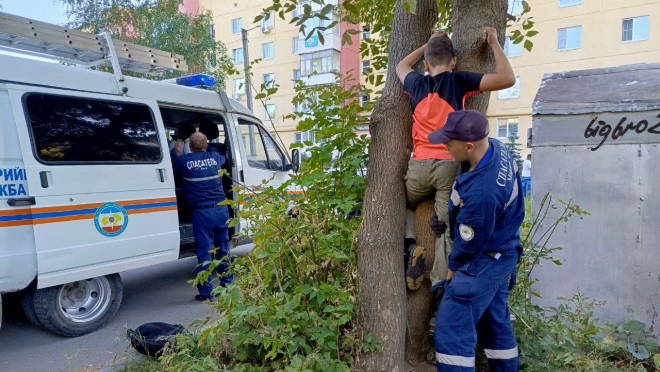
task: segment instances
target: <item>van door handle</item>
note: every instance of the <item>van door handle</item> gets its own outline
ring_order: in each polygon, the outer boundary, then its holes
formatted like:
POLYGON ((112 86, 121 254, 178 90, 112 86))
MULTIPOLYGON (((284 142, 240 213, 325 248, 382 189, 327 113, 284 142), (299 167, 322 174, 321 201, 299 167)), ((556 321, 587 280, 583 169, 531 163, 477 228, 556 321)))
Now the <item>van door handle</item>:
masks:
POLYGON ((48 176, 50 172, 44 171, 40 171, 39 174, 41 184, 42 188, 47 188, 49 187, 48 176))
POLYGON ((166 170, 164 169, 156 169, 157 175, 159 182, 165 182, 166 180, 166 170))
POLYGON ((35 197, 26 197, 24 198, 11 198, 7 200, 7 204, 10 206, 14 207, 27 206, 31 206, 36 204, 36 200, 35 197))

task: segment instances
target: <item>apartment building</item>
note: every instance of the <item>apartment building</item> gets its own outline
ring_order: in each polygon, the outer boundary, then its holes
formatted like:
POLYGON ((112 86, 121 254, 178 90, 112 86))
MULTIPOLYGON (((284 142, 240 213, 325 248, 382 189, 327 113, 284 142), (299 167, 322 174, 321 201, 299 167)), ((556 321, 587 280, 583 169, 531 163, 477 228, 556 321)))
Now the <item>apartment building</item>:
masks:
MULTIPOLYGON (((186 0, 184 5, 187 11, 195 9, 212 11, 214 23, 211 30, 215 37, 226 45, 230 56, 239 70, 243 70, 244 57, 243 50, 242 29, 247 29, 248 53, 250 60, 262 59, 254 68, 252 81, 253 111, 272 131, 271 120, 287 148, 292 142, 315 141, 311 133, 297 131, 295 121, 283 117, 303 107, 294 107, 292 100, 295 95, 294 81, 301 79, 308 85, 334 83, 334 72, 346 73, 351 70, 359 70, 360 65, 359 48, 359 36, 355 36, 353 46, 342 46, 341 36, 348 27, 357 28, 357 26, 342 23, 324 33, 323 44, 316 35, 306 40, 299 32, 299 28, 289 22, 298 12, 286 14, 287 19, 283 20, 276 14, 271 14, 268 20, 254 23, 254 19, 261 14, 264 8, 272 5, 272 0, 186 0), (267 102, 254 99, 262 84, 279 84, 279 91, 267 102)), ((232 97, 246 104, 245 86, 246 82, 243 76, 234 76, 227 83, 227 93, 232 97)), ((332 23, 324 20, 320 25, 309 21, 307 25, 308 30, 316 26, 324 26, 323 22, 332 23)), ((317 5, 312 4, 314 12, 321 9, 317 5)), ((327 0, 328 4, 333 3, 337 4, 338 0, 327 0)), ((304 2, 300 1, 301 10, 304 2)))
MULTIPOLYGON (((491 94, 488 114, 491 125, 491 136, 505 140, 513 130, 518 130, 524 153, 530 153, 525 146, 527 129, 532 125, 532 104, 544 74, 564 71, 608 67, 631 64, 656 62, 660 61, 660 0, 527 0, 533 10, 527 16, 534 17, 534 29, 540 33, 531 39, 535 43, 531 53, 522 48, 522 44, 514 45, 507 39, 505 49, 517 78, 516 85, 512 88, 491 94)), ((513 14, 522 12, 521 0, 510 0, 510 9, 513 14)), ((519 26, 510 27, 509 34, 519 26)))

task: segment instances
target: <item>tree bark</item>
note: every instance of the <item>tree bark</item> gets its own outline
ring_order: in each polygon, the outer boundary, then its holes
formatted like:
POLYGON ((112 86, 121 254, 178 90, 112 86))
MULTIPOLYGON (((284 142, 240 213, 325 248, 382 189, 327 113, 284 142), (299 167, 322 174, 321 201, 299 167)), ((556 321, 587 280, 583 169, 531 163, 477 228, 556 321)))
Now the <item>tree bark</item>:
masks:
POLYGON ((434 357, 433 344, 429 333, 430 329, 429 324, 434 314, 436 302, 434 295, 430 290, 431 285, 430 276, 435 256, 435 236, 430 228, 429 221, 435 211, 435 201, 431 199, 419 204, 415 210, 415 222, 417 242, 427 248, 427 254, 424 271, 424 279, 420 287, 417 291, 408 292, 407 297, 408 302, 407 315, 407 333, 405 349, 406 360, 410 363, 432 361, 434 357))
POLYGON ((382 350, 363 354, 357 367, 362 371, 403 372, 405 367, 404 353, 406 322, 406 292, 403 255, 405 196, 403 179, 412 148, 411 135, 412 116, 409 99, 396 75, 395 68, 400 60, 427 41, 437 20, 437 9, 436 0, 418 0, 416 15, 404 11, 399 0, 396 6, 389 53, 388 75, 381 99, 375 105, 370 124, 371 142, 369 151, 370 159, 367 175, 367 184, 363 207, 364 224, 357 239, 358 253, 358 269, 361 280, 359 307, 359 316, 365 333, 372 333, 380 339, 382 350))
MULTIPOLYGON (((508 0, 452 0, 453 9, 452 28, 452 40, 457 53, 457 71, 468 71, 482 73, 489 73, 494 71, 494 58, 491 48, 485 41, 483 31, 484 27, 493 27, 497 29, 500 46, 504 44, 506 31, 508 0)), ((484 93, 471 97, 466 104, 466 109, 473 109, 486 113, 490 96, 490 93, 484 93)))

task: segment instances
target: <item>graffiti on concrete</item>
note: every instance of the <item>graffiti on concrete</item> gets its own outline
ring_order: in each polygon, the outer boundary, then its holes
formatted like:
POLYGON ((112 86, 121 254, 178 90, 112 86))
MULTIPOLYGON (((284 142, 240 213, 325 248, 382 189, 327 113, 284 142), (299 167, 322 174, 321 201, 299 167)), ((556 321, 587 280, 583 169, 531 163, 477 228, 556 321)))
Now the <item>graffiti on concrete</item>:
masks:
MULTIPOLYGON (((602 141, 595 147, 591 147, 591 151, 596 151, 602 146, 611 135, 611 140, 615 141, 620 138, 633 131, 638 134, 641 134, 645 132, 652 134, 660 134, 660 122, 656 124, 651 124, 646 120, 641 120, 636 123, 631 120, 626 126, 627 117, 622 117, 614 127, 603 120, 598 120, 598 116, 594 116, 584 132, 584 138, 602 137, 602 141)), ((660 119, 660 114, 656 117, 660 119)))

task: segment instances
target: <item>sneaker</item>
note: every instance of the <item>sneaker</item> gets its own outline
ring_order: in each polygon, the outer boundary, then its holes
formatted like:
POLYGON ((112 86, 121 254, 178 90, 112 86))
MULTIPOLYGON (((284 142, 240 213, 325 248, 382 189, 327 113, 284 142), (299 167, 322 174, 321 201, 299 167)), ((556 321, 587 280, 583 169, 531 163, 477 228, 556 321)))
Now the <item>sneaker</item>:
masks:
POLYGON ((195 296, 195 300, 198 301, 202 302, 204 301, 215 302, 216 298, 217 297, 205 297, 199 294, 195 296))
POLYGON ((406 280, 408 290, 414 291, 419 289, 423 280, 423 276, 426 253, 425 247, 412 243, 407 248, 406 280))

